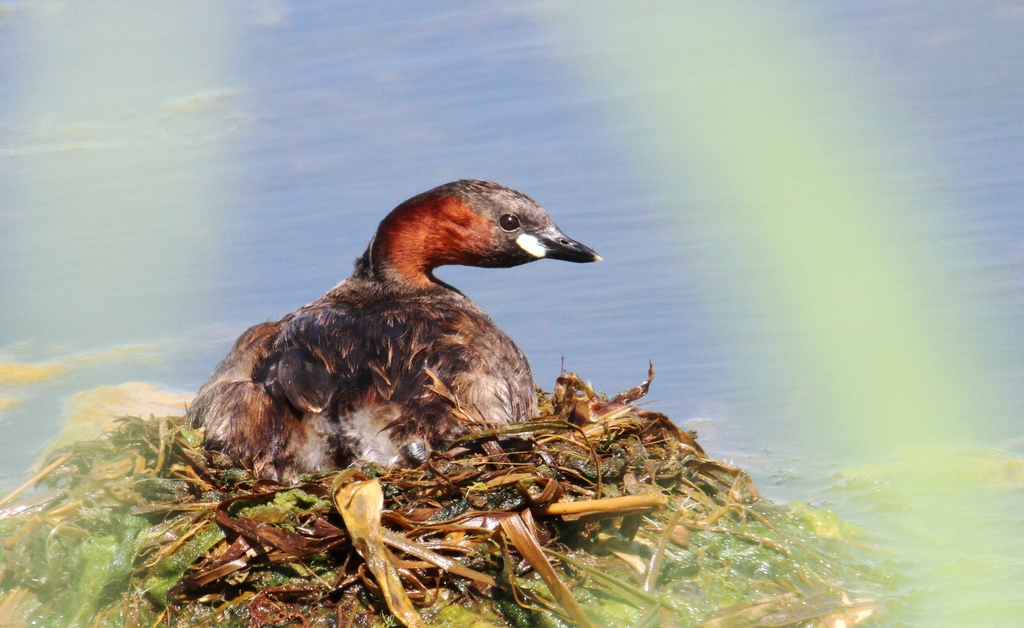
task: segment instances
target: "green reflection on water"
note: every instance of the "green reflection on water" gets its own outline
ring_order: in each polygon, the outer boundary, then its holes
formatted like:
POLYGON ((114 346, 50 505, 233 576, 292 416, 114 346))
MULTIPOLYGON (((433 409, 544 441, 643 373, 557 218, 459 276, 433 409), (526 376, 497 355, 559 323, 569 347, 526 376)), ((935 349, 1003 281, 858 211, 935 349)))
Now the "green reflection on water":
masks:
POLYGON ((2 339, 34 339, 49 345, 66 342, 89 347, 171 334, 193 321, 205 299, 220 215, 231 188, 231 170, 225 157, 238 116, 229 78, 234 29, 231 3, 136 3, 120 0, 91 3, 24 3, 8 16, 7 33, 17 38, 17 66, 8 69, 18 97, 7 120, 14 143, 6 149, 17 176, 9 180, 13 222, 7 225, 11 247, 0 267, 2 339))
MULTIPOLYGON (((1006 418, 999 415, 999 392, 991 388, 996 361, 968 341, 968 310, 986 308, 984 302, 950 304, 954 281, 973 281, 966 274, 949 277, 934 269, 948 268, 922 233, 952 215, 953 201, 930 192, 937 175, 915 155, 914 140, 899 130, 899 106, 874 87, 856 60, 832 52, 818 31, 790 5, 655 2, 638 7, 611 3, 566 3, 542 14, 555 39, 602 97, 642 166, 671 195, 684 199, 683 186, 696 185, 703 196, 679 215, 681 227, 711 223, 721 235, 707 280, 720 282, 760 316, 737 318, 760 327, 743 333, 768 338, 780 367, 767 386, 806 387, 812 400, 798 418, 798 431, 812 433, 833 450, 848 452, 849 459, 897 460, 875 479, 901 488, 896 509, 871 508, 862 521, 875 533, 887 538, 907 567, 908 578, 895 595, 891 618, 916 625, 1015 625, 1024 610, 1024 530, 1018 505, 1020 488, 1006 489, 1000 482, 1001 465, 981 465, 976 473, 949 473, 951 461, 976 456, 959 448, 965 443, 987 443, 1006 418), (899 181, 894 172, 922 172, 932 178, 922 183, 899 181)), ((747 377, 766 378, 766 366, 750 363, 747 377)))

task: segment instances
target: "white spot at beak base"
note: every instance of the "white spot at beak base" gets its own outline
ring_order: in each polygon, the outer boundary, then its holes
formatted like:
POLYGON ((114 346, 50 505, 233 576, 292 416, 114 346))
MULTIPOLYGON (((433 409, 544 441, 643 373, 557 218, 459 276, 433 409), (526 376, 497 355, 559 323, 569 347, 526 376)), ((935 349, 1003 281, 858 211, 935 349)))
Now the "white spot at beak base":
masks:
POLYGON ((543 246, 538 238, 529 234, 523 233, 517 237, 515 241, 518 246, 531 255, 537 258, 542 258, 546 256, 546 248, 543 246))

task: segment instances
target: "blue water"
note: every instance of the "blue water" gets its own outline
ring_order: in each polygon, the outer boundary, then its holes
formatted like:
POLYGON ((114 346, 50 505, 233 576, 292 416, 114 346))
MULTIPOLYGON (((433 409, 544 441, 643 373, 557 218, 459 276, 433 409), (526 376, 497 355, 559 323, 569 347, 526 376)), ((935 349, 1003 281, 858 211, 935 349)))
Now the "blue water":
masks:
MULTIPOLYGON (((53 354, 129 344, 159 344, 154 359, 78 370, 55 385, 20 392, 24 404, 7 412, 2 426, 3 476, 12 477, 31 463, 33 452, 55 430, 68 392, 95 385, 139 379, 178 389, 196 389, 241 330, 255 322, 275 318, 319 296, 347 275, 382 217, 404 198, 456 178, 487 178, 523 190, 544 205, 566 233, 598 250, 606 261, 584 266, 548 261, 508 270, 445 268, 437 273, 479 303, 524 348, 539 384, 551 386, 563 363, 611 393, 642 381, 650 359, 657 367, 656 406, 673 415, 726 416, 728 401, 743 389, 727 375, 728 348, 717 342, 709 291, 686 272, 686 264, 699 264, 669 226, 678 207, 667 206, 605 128, 599 98, 585 92, 527 8, 470 9, 457 3, 401 9, 386 4, 341 8, 324 3, 306 4, 236 8, 240 24, 230 80, 198 88, 226 93, 209 132, 231 184, 228 198, 217 197, 183 221, 170 210, 146 211, 146 190, 118 180, 96 182, 95 186, 122 186, 139 207, 136 224, 124 227, 80 221, 92 241, 82 249, 135 246, 132 239, 166 227, 174 233, 141 271, 131 265, 147 251, 114 268, 106 291, 74 295, 68 304, 62 287, 91 281, 71 257, 40 261, 29 251, 0 262, 9 292, 25 296, 20 302, 4 299, 0 347, 13 347, 17 361, 39 361, 53 354), (177 277, 176 266, 200 257, 200 270, 177 277)), ((21 231, 59 230, 61 226, 30 224, 25 215, 48 208, 6 205, 4 237, 16 251, 21 231)), ((189 137, 187 165, 178 172, 136 173, 138 179, 173 177, 173 185, 185 185, 208 157, 202 137, 189 137)), ((10 168, 29 168, 40 146, 5 123, 12 142, 10 168)), ((27 38, 35 20, 53 19, 29 10, 30 3, 8 17, 10 30, 27 38)), ((18 37, 4 41, 3 54, 17 55, 18 37)), ((23 111, 9 117, 28 125, 32 115, 23 111)), ((89 159, 90 146, 70 158, 89 159)), ((66 207, 74 197, 54 200, 66 207)))
MULTIPOLYGON (((87 183, 64 195, 17 195, 21 174, 53 152, 60 161, 58 125, 55 138, 32 133, 33 113, 18 107, 21 95, 33 31, 55 17, 40 4, 16 2, 2 18, 0 128, 4 145, 0 243, 7 252, 0 264, 7 298, 3 298, 0 347, 15 348, 13 358, 27 362, 70 351, 159 342, 160 365, 112 365, 91 376, 81 372, 45 394, 28 393, 47 409, 30 404, 8 412, 0 429, 5 477, 21 471, 57 420, 53 398, 83 385, 139 379, 190 390, 201 383, 233 335, 251 323, 279 316, 319 295, 346 275, 381 217, 399 201, 444 181, 465 177, 488 178, 521 189, 541 201, 568 234, 596 248, 607 261, 586 267, 547 261, 511 270, 443 269, 440 275, 478 301, 526 350, 540 383, 550 385, 562 362, 610 392, 634 384, 652 358, 659 372, 653 395, 659 408, 681 419, 699 416, 745 427, 729 433, 726 449, 768 442, 788 399, 773 399, 738 378, 730 365, 769 352, 748 337, 741 344, 722 327, 742 328, 744 315, 729 287, 700 284, 714 232, 679 230, 677 216, 696 209, 669 202, 631 156, 636 133, 604 110, 616 98, 643 98, 643 85, 622 84, 620 93, 601 92, 579 78, 573 64, 557 55, 556 34, 541 25, 533 5, 443 3, 426 6, 270 2, 232 5, 211 17, 232 22, 220 82, 180 86, 178 97, 224 92, 208 130, 173 148, 186 153, 179 172, 134 172, 134 182, 95 180, 93 187, 125 186, 140 209, 132 222, 117 225, 79 221, 89 240, 63 258, 59 248, 40 261, 23 244, 58 235, 62 225, 31 223, 28 214, 74 210, 75 196, 95 191, 87 183), (164 229, 174 233, 162 249, 135 251, 141 267, 123 266, 101 288, 68 303, 62 289, 81 282, 78 263, 95 248, 129 246, 137 236, 164 229), (146 178, 186 185, 206 160, 228 181, 203 207, 179 208, 188 218, 146 209, 146 178), (183 277, 174 271, 187 260, 197 268, 183 277), (162 307, 185 313, 161 318, 162 307)), ((1019 210, 1024 191, 1024 82, 1019 71, 1024 60, 1021 9, 1007 3, 976 12, 969 3, 859 3, 823 6, 812 3, 789 5, 818 30, 808 34, 842 55, 853 51, 904 112, 912 112, 928 171, 894 173, 904 178, 940 171, 946 178, 929 184, 959 198, 967 229, 948 236, 969 241, 978 255, 967 261, 999 278, 995 312, 1018 330, 1024 317, 1024 214, 1019 210)), ((1008 383, 1021 383, 1020 345, 1005 346, 1008 383)), ((79 33, 85 46, 101 46, 108 34, 96 29, 79 33)), ((142 131, 156 131, 164 121, 141 121, 142 131)), ((103 122, 100 110, 80 120, 103 122)))
MULTIPOLYGON (((20 175, 46 160, 84 159, 103 145, 65 151, 60 138, 78 131, 57 125, 41 138, 32 112, 18 105, 31 64, 32 32, 61 17, 32 2, 15 3, 3 18, 0 132, 4 142, 0 244, 10 253, 0 260, 4 290, 0 341, 16 361, 39 361, 58 354, 129 344, 158 345, 154 358, 76 372, 53 387, 22 392, 22 405, 6 412, 0 430, 5 478, 20 473, 57 424, 63 396, 84 386, 138 379, 188 391, 198 386, 240 329, 305 304, 345 277, 383 214, 403 199, 442 182, 467 176, 491 179, 523 190, 545 205, 567 233, 600 251, 606 262, 585 267, 548 261, 508 270, 446 268, 439 273, 486 309, 529 355, 539 384, 551 385, 562 361, 604 390, 617 391, 641 379, 650 358, 659 370, 651 400, 679 421, 699 416, 727 451, 778 446, 772 430, 793 400, 738 377, 733 364, 777 360, 769 342, 730 332, 758 315, 737 306, 732 287, 703 284, 716 236, 708 227, 680 230, 678 217, 702 207, 697 184, 690 207, 669 199, 632 157, 638 132, 605 111, 618 98, 643 98, 644 85, 625 84, 614 94, 584 82, 571 62, 558 56, 557 33, 543 26, 533 5, 442 3, 425 6, 271 2, 229 5, 197 22, 229 21, 220 74, 203 84, 169 72, 170 99, 214 94, 214 110, 169 148, 182 152, 181 167, 171 172, 138 170, 126 181, 114 178, 81 184, 67 194, 19 195, 20 175), (73 236, 33 216, 51 211, 59 224, 81 195, 103 194, 108 186, 125 188, 125 203, 139 206, 126 225, 79 219, 73 236), (149 179, 184 186, 209 166, 225 181, 197 207, 154 208, 145 195, 149 179), (154 249, 140 247, 96 289, 68 297, 68 287, 88 282, 89 255, 106 247, 126 247, 161 229, 171 234, 154 249), (86 242, 33 255, 46 238, 86 242)), ((811 26, 806 34, 841 55, 854 54, 896 103, 893 116, 911 111, 927 169, 893 174, 901 178, 945 173, 945 179, 928 183, 959 198, 966 229, 947 237, 969 241, 978 256, 957 263, 977 265, 998 279, 995 314, 1020 330, 1024 300, 1024 220, 1019 199, 1024 197, 1024 82, 1018 70, 1024 60, 1021 9, 997 4, 980 13, 964 3, 860 3, 826 6, 809 3, 788 6, 811 26)), ((1021 390, 1021 346, 1004 346, 1008 389, 1021 390)), ((82 47, 106 46, 103 28, 74 31, 82 47)), ((96 25, 126 19, 77 6, 96 25)), ((164 131, 168 121, 140 119, 141 134, 164 131)), ((100 108, 73 121, 104 123, 100 108)), ((76 54, 74 42, 53 58, 76 54)))
MULTIPOLYGON (((693 169, 667 172, 642 165, 636 153, 658 131, 609 114, 618 102, 642 100, 656 86, 623 82, 608 89, 585 80, 537 3, 338 3, 269 1, 204 5, 105 3, 9 2, 0 19, 0 362, 39 363, 132 344, 142 347, 133 357, 78 366, 53 382, 0 389, 19 403, 0 412, 0 484, 14 484, 59 427, 71 394, 94 386, 140 380, 184 391, 197 389, 243 328, 307 304, 346 276, 386 211, 418 192, 457 178, 486 178, 520 189, 542 203, 567 234, 599 251, 604 263, 576 265, 547 260, 513 269, 443 268, 437 274, 475 300, 523 348, 541 385, 550 388, 562 365, 611 393, 639 383, 652 359, 658 372, 648 403, 699 432, 708 452, 741 460, 771 497, 784 499, 820 496, 820 479, 842 463, 795 432, 788 414, 809 394, 798 385, 774 386, 789 357, 769 338, 758 336, 760 312, 734 285, 711 284, 720 234, 694 217, 709 207, 693 169), (159 48, 140 75, 153 95, 135 93, 130 64, 136 45, 159 48), (74 64, 90 54, 105 71, 82 79, 74 64), (668 177, 677 188, 671 195, 661 183, 668 177)), ((778 9, 821 54, 857 64, 885 104, 857 117, 867 133, 900 126, 914 142, 894 145, 906 167, 887 175, 896 189, 906 182, 953 201, 957 221, 929 232, 929 247, 951 251, 938 275, 984 276, 987 281, 956 283, 951 298, 980 303, 968 342, 1000 364, 994 376, 1011 420, 995 426, 992 445, 1018 455, 1024 450, 1024 345, 1024 5, 1016 3, 920 2, 787 3, 778 9)))
MULTIPOLYGON (((913 494, 890 494, 877 470, 865 487, 847 488, 845 454, 802 430, 794 415, 814 407, 815 391, 792 379, 784 339, 765 336, 758 296, 708 279, 726 276, 722 234, 699 214, 715 210, 694 164, 650 164, 641 157, 658 140, 656 123, 619 116, 625 102, 643 101, 659 85, 585 78, 595 41, 567 48, 544 3, 152 2, 109 1, 90 3, 13 2, 0 6, 0 364, 62 363, 68 373, 37 384, 0 384, 0 485, 16 485, 63 421, 75 391, 136 380, 188 392, 199 387, 242 329, 275 318, 321 295, 347 275, 386 211, 405 199, 453 178, 479 177, 513 186, 544 204, 566 234, 598 250, 605 262, 583 265, 546 260, 511 269, 441 268, 438 275, 476 300, 525 351, 540 385, 550 387, 563 364, 610 393, 642 381, 650 359, 658 370, 648 405, 699 431, 705 449, 749 468, 767 497, 806 499, 838 510, 871 530, 886 530, 890 498, 910 506, 913 494), (97 352, 135 346, 122 357, 96 359, 97 352)), ((960 340, 988 364, 999 412, 986 433, 997 455, 978 457, 998 474, 1004 455, 1024 455, 1024 141, 1024 6, 1018 2, 785 2, 776 15, 803 43, 856 67, 871 93, 855 94, 840 117, 867 137, 899 128, 900 140, 873 149, 895 168, 863 184, 928 192, 953 208, 950 216, 906 215, 936 257, 933 279, 970 319, 960 340)), ((973 469, 976 453, 959 452, 955 469, 973 469)), ((1019 478, 998 499, 1020 500, 1019 478)), ((1020 534, 1020 517, 996 523, 1020 534)))

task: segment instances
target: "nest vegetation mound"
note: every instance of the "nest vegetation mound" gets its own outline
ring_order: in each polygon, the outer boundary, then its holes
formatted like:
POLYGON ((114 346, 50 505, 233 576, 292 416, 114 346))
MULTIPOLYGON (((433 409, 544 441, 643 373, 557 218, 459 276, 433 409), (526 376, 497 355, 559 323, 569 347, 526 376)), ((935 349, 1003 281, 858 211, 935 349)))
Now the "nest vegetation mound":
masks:
POLYGON ((633 405, 648 391, 654 369, 644 383, 609 400, 569 372, 558 378, 554 393, 539 393, 541 415, 533 421, 472 433, 416 469, 387 469, 372 465, 308 476, 295 486, 260 480, 223 455, 201 449, 202 435, 177 418, 125 418, 103 436, 54 453, 30 484, 0 502, 0 625, 9 626, 486 626, 851 626, 876 617, 879 576, 863 560, 853 527, 806 505, 779 506, 761 498, 747 474, 733 465, 710 459, 694 439, 663 415, 633 405))

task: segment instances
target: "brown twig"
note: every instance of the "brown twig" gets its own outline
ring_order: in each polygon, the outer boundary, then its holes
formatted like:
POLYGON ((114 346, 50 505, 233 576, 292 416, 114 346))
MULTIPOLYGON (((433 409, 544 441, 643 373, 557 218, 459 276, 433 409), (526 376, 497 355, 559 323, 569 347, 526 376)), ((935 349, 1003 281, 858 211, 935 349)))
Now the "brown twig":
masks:
POLYGON ((615 516, 621 516, 625 514, 634 514, 638 511, 661 509, 668 503, 668 497, 661 493, 651 493, 599 499, 568 502, 558 502, 534 509, 535 514, 552 516, 563 515, 588 515, 605 513, 615 516))

